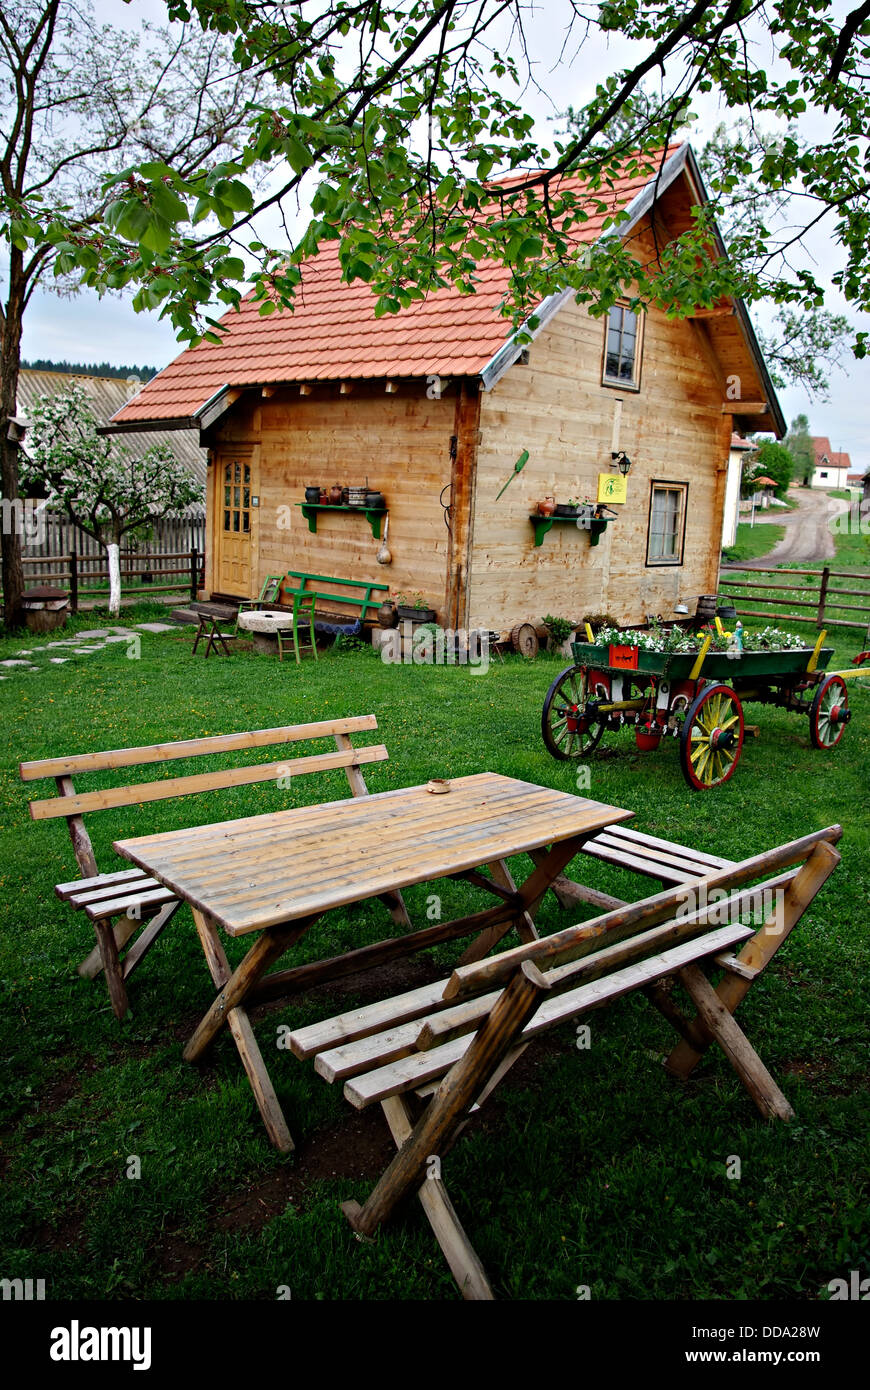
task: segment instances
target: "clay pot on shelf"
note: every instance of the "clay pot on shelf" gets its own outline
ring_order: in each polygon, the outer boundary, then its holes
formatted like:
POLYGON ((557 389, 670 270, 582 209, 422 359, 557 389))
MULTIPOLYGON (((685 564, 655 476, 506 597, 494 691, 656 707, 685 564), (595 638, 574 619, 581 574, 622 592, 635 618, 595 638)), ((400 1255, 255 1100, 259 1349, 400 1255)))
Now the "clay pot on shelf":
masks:
POLYGON ((537 506, 538 514, 542 516, 549 516, 553 515, 556 505, 554 496, 548 496, 538 501, 537 506))
POLYGON ((385 508, 385 498, 382 493, 374 491, 368 491, 365 495, 365 504, 367 508, 381 510, 385 508))
POLYGON ((341 505, 342 497, 342 489, 341 485, 333 485, 329 490, 329 501, 330 505, 341 505))
POLYGON ((305 499, 306 503, 316 504, 320 502, 321 494, 321 489, 317 486, 307 486, 305 489, 305 499))

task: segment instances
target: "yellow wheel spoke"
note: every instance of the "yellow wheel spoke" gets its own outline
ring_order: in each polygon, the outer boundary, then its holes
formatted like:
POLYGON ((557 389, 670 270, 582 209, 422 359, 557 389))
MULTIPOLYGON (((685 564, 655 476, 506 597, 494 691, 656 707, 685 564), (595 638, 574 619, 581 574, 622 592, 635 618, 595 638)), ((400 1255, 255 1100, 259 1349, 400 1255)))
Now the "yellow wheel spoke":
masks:
POLYGON ((702 751, 704 755, 697 765, 695 770, 700 780, 709 781, 709 777, 704 776, 709 764, 712 750, 707 744, 702 751))

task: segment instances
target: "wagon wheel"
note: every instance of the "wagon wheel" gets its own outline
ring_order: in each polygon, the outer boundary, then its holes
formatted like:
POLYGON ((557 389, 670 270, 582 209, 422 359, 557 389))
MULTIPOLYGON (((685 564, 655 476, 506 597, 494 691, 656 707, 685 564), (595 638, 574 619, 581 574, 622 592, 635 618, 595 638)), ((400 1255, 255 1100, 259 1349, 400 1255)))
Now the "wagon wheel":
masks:
POLYGON ((728 685, 713 683, 704 688, 689 707, 680 735, 680 760, 685 779, 693 789, 704 790, 726 782, 734 772, 743 746, 744 728, 742 706, 735 692, 728 685))
POLYGON ((587 755, 594 749, 604 732, 605 720, 586 717, 581 714, 589 699, 610 700, 610 679, 603 671, 571 665, 560 673, 550 686, 543 706, 541 727, 544 743, 552 756, 560 760, 569 760, 587 755))
POLYGON ((810 713, 810 734, 813 745, 820 749, 831 748, 837 745, 841 739, 851 715, 848 704, 848 691, 845 681, 838 675, 831 675, 822 682, 812 702, 810 713))

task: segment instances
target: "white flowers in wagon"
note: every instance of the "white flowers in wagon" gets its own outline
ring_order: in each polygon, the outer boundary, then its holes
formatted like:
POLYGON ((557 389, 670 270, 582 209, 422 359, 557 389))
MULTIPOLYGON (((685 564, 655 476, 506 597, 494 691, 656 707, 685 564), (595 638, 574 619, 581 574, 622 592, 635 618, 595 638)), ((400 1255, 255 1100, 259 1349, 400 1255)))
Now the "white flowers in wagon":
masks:
MULTIPOLYGON (((614 627, 602 627, 595 636, 595 646, 625 646, 658 653, 697 653, 708 634, 712 633, 714 650, 725 650, 729 645, 731 634, 720 634, 714 629, 708 628, 699 633, 688 633, 677 627, 663 628, 654 622, 649 629, 621 629, 614 627)), ((772 626, 767 626, 757 633, 742 631, 742 651, 788 650, 807 649, 803 638, 772 626)))

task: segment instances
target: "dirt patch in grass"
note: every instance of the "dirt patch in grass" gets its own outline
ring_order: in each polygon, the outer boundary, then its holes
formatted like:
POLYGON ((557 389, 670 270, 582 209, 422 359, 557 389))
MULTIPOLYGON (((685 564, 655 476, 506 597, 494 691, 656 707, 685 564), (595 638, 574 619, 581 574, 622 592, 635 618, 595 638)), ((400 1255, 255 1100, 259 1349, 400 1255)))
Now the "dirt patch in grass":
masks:
POLYGON ((848 1079, 840 1077, 841 1067, 835 1060, 814 1056, 806 1059, 793 1059, 780 1064, 778 1069, 783 1074, 789 1076, 797 1076, 815 1090, 826 1095, 835 1096, 847 1096, 863 1090, 870 1090, 870 1072, 865 1070, 848 1079))
POLYGON ((351 1114, 338 1123, 317 1131, 299 1144, 294 1164, 250 1183, 241 1194, 237 1190, 221 1202, 213 1224, 218 1229, 230 1232, 256 1232, 290 1206, 303 1207, 313 1182, 342 1178, 375 1182, 396 1150, 379 1110, 351 1114))

